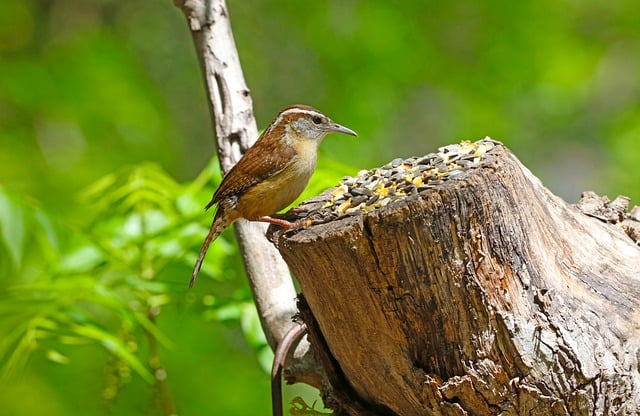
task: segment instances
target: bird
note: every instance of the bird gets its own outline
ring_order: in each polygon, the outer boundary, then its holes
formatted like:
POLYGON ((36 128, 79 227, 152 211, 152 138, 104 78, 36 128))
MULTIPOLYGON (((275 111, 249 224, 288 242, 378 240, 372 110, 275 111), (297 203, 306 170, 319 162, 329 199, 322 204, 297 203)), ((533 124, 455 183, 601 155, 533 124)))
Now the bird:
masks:
POLYGON ((210 244, 227 228, 238 219, 243 218, 250 221, 259 221, 278 225, 287 230, 299 227, 300 224, 273 217, 277 212, 292 203, 305 189, 316 167, 318 147, 328 133, 341 133, 357 137, 356 132, 335 122, 315 108, 299 104, 283 108, 259 137, 222 179, 210 202, 206 205, 205 210, 217 205, 210 230, 203 243, 191 276, 189 287, 193 287, 210 244))

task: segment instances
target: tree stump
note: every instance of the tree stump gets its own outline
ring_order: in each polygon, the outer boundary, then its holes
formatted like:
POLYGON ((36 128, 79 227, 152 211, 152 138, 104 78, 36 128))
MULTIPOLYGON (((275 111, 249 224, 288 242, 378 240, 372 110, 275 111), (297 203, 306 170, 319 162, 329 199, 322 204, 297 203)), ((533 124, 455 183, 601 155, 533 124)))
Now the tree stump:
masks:
POLYGON ((555 196, 503 145, 487 138, 479 142, 448 146, 426 157, 395 161, 383 167, 359 174, 288 214, 289 219, 308 217, 310 226, 279 236, 279 250, 298 281, 304 298, 302 315, 310 329, 309 338, 332 383, 322 389, 327 404, 343 415, 632 415, 640 414, 640 249, 630 236, 637 231, 638 209, 627 215, 624 201, 584 203, 581 210, 555 196), (615 214, 603 219, 594 214, 606 208, 615 214))

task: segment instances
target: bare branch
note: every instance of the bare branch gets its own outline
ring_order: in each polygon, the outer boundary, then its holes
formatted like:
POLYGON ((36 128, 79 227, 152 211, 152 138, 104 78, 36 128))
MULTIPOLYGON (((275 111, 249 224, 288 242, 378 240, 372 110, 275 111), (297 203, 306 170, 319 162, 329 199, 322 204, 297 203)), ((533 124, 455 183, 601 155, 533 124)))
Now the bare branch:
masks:
MULTIPOLYGON (((244 151, 257 139, 258 133, 253 113, 250 92, 245 83, 230 24, 228 11, 224 0, 174 0, 175 5, 182 10, 188 21, 203 74, 218 145, 218 153, 223 171, 227 172, 239 159, 244 151)), ((247 273, 264 332, 271 348, 275 349, 293 326, 292 317, 297 311, 295 303, 296 293, 287 266, 278 252, 265 238, 266 225, 241 220, 236 223, 235 228, 247 273)), ((321 379, 320 370, 309 351, 309 346, 306 341, 300 343, 287 369, 289 381, 301 381, 318 386, 321 379)))

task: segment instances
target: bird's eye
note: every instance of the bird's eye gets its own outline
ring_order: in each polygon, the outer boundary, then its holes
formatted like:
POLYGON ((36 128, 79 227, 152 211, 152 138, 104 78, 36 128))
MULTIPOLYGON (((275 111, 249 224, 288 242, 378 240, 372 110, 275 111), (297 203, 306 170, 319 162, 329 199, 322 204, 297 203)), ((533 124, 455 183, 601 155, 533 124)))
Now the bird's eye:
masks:
POLYGON ((322 118, 318 116, 314 116, 312 119, 313 123, 317 125, 322 123, 322 118))

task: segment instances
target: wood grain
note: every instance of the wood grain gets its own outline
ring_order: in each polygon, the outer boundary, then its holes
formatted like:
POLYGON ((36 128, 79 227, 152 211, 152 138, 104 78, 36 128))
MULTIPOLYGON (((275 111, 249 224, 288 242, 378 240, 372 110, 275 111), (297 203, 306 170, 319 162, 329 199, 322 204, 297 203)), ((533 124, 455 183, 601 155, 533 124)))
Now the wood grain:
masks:
POLYGON ((340 383, 323 389, 328 401, 342 414, 451 415, 581 415, 639 414, 640 410, 640 314, 640 249, 621 227, 591 217, 552 194, 507 148, 498 145, 481 167, 469 169, 426 193, 406 198, 369 213, 345 217, 279 237, 279 249, 296 278, 309 307, 306 320, 313 332, 314 347, 333 360, 340 383), (345 395, 335 390, 347 385, 351 392, 345 395))

